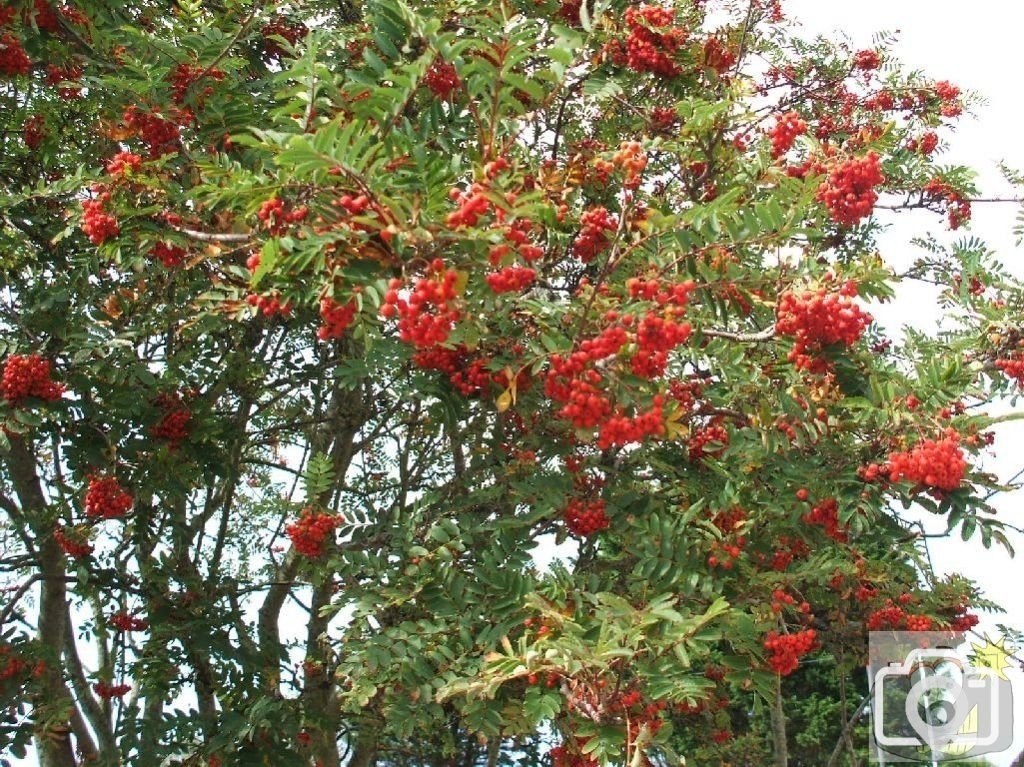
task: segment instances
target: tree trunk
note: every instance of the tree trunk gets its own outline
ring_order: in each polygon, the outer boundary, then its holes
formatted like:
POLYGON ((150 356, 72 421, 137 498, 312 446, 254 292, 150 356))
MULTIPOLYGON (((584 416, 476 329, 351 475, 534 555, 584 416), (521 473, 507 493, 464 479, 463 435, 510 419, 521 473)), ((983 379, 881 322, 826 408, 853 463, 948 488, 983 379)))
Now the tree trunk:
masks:
POLYGON ((776 678, 774 698, 772 702, 771 713, 771 723, 774 759, 773 758, 774 767, 788 767, 788 750, 786 724, 781 687, 781 677, 777 675, 776 678))

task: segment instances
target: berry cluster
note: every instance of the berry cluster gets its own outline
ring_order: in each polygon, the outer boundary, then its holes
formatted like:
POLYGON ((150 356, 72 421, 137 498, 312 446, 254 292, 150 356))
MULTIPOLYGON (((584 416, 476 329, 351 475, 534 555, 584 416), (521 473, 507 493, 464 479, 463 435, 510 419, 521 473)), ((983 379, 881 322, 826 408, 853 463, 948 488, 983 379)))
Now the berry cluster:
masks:
POLYGON ((609 527, 610 521, 606 514, 606 505, 603 499, 582 500, 584 499, 572 498, 567 504, 562 513, 567 528, 571 533, 583 537, 588 537, 609 527))
POLYGON ((689 461, 698 462, 710 456, 716 458, 722 455, 730 440, 729 432, 720 420, 715 420, 703 427, 695 430, 687 442, 689 461))
MULTIPOLYGON (((185 102, 193 85, 203 79, 209 79, 220 82, 226 77, 224 72, 214 67, 205 67, 201 65, 193 65, 180 63, 170 71, 168 78, 171 85, 172 99, 177 105, 185 102)), ((193 94, 196 105, 201 105, 204 99, 213 94, 213 85, 208 85, 199 92, 193 94)))
POLYGON ((123 121, 128 129, 139 136, 149 151, 149 158, 154 159, 177 151, 180 135, 179 127, 174 123, 154 113, 143 110, 135 105, 130 105, 123 114, 123 121))
POLYGON ((888 463, 883 467, 872 464, 861 473, 868 482, 883 474, 891 483, 906 480, 925 487, 945 491, 955 490, 960 486, 966 473, 967 465, 959 445, 960 437, 954 430, 948 429, 944 438, 938 440, 926 439, 919 442, 912 450, 890 454, 888 463))
POLYGON ((126 632, 143 631, 149 628, 149 624, 145 619, 130 615, 124 611, 120 611, 111 615, 107 620, 108 625, 117 631, 122 632, 126 632))
POLYGON ((641 442, 649 436, 660 437, 666 433, 665 419, 663 410, 664 400, 663 395, 655 395, 651 409, 631 416, 618 412, 601 423, 596 446, 603 450, 613 447, 618 447, 641 442))
POLYGON ((449 191, 449 198, 459 205, 459 209, 447 215, 446 224, 453 229, 462 226, 472 227, 476 225, 480 217, 488 213, 491 207, 491 202, 487 196, 487 188, 484 184, 474 183, 467 192, 455 187, 449 191))
POLYGON ((773 158, 778 159, 791 149, 797 137, 806 134, 808 125, 796 111, 790 111, 783 114, 776 115, 776 124, 766 132, 771 140, 773 158))
POLYGON ((590 263, 596 256, 610 247, 610 242, 606 233, 615 231, 618 227, 618 219, 602 206, 598 206, 582 213, 580 217, 580 230, 573 243, 574 254, 584 263, 590 263))
POLYGON ((722 536, 722 541, 712 540, 709 545, 711 553, 707 559, 708 566, 714 568, 721 567, 727 570, 732 569, 736 561, 740 556, 747 543, 746 537, 741 534, 747 519, 746 511, 739 507, 728 510, 719 511, 712 517, 711 522, 720 532, 722 536))
POLYGON ((121 486, 116 477, 110 476, 103 477, 90 474, 84 501, 85 514, 88 518, 111 519, 122 518, 130 511, 133 504, 132 496, 121 486))
POLYGON ((153 437, 168 441, 170 451, 175 451, 188 436, 192 413, 178 394, 159 394, 154 403, 164 411, 159 422, 149 430, 153 437))
POLYGON ((340 516, 314 511, 311 507, 307 507, 302 512, 298 520, 286 527, 285 532, 291 540, 293 546, 298 553, 311 558, 317 558, 323 555, 326 543, 343 520, 340 516))
POLYGON ((771 608, 774 613, 779 614, 787 607, 795 607, 802 613, 809 614, 811 610, 810 604, 804 601, 797 605, 796 598, 782 589, 774 589, 772 596, 771 608))
POLYGON ((293 47, 309 33, 308 27, 304 24, 291 21, 282 15, 278 15, 262 27, 261 33, 263 37, 264 51, 267 57, 278 60, 291 56, 288 52, 278 41, 272 38, 278 37, 283 39, 289 47, 293 47))
POLYGON ((486 276, 486 282, 493 292, 498 294, 510 292, 522 292, 531 286, 536 278, 536 271, 532 268, 509 266, 486 276))
POLYGON ((113 685, 100 681, 93 684, 93 689, 97 696, 106 700, 123 697, 131 691, 131 685, 127 684, 113 685))
POLYGON ((872 49, 865 49, 854 54, 853 59, 853 67, 860 70, 867 71, 878 69, 882 63, 882 57, 879 51, 872 49))
POLYGON ((939 137, 934 131, 927 131, 918 138, 913 139, 908 142, 908 148, 912 151, 917 151, 926 156, 931 155, 939 145, 939 137))
POLYGON ((872 213, 878 195, 875 188, 885 182, 885 178, 881 172, 880 159, 877 153, 871 152, 860 158, 851 158, 832 166, 827 176, 818 189, 817 198, 825 205, 834 221, 843 226, 852 226, 872 213))
POLYGON ((621 143, 619 150, 613 155, 612 164, 624 170, 624 187, 629 188, 635 188, 640 185, 642 172, 647 167, 648 157, 641 143, 636 141, 626 141, 621 143))
POLYGON ((76 85, 66 85, 66 83, 76 83, 84 72, 84 67, 74 64, 67 64, 63 66, 58 66, 53 63, 46 66, 47 75, 45 81, 47 85, 58 87, 58 95, 65 100, 81 98, 82 88, 76 85))
POLYGON ((111 192, 104 190, 100 191, 95 199, 82 201, 83 212, 81 228, 91 242, 96 245, 101 245, 108 240, 120 236, 120 228, 115 217, 106 212, 105 205, 111 200, 111 192))
POLYGON ((856 293, 856 286, 849 282, 839 293, 829 292, 822 287, 815 291, 787 292, 780 297, 777 312, 776 331, 779 335, 795 337, 795 342, 788 358, 800 369, 816 369, 815 361, 807 352, 818 352, 825 346, 833 344, 853 345, 860 337, 872 320, 870 315, 862 311, 852 298, 856 293))
POLYGON ((447 269, 441 259, 435 259, 430 266, 431 275, 418 280, 414 288, 406 299, 400 296, 398 290, 401 284, 399 280, 392 280, 380 313, 385 317, 398 316, 398 331, 401 339, 421 349, 445 342, 461 314, 454 304, 458 291, 459 275, 455 270, 447 269))
POLYGON ((353 323, 357 309, 356 301, 352 300, 344 304, 337 303, 332 297, 324 296, 320 302, 320 315, 324 325, 318 330, 317 337, 321 340, 326 340, 340 338, 353 323))
POLYGON ((263 202, 256 215, 270 235, 277 236, 284 234, 292 224, 298 223, 306 219, 309 213, 308 207, 304 206, 292 208, 276 196, 263 202))
POLYGON ((141 169, 142 163, 142 157, 131 152, 125 151, 121 151, 116 154, 107 162, 106 167, 107 173, 113 176, 130 175, 136 173, 141 169))
POLYGON ((811 510, 802 516, 802 521, 808 524, 821 526, 828 537, 840 542, 846 542, 849 534, 839 521, 838 504, 834 498, 828 498, 815 505, 811 510))
POLYGON ((26 147, 33 151, 37 150, 45 138, 47 134, 45 117, 39 113, 31 117, 24 123, 23 130, 23 139, 26 147))
POLYGON ((5 643, 0 643, 0 685, 8 680, 21 676, 28 669, 28 663, 9 645, 5 643))
POLYGON ((583 742, 577 739, 571 744, 567 742, 552 748, 549 753, 552 767, 599 767, 599 762, 582 751, 583 742))
POLYGON ((784 676, 789 675, 798 668, 800 659, 817 647, 817 636, 814 629, 807 629, 790 634, 780 634, 774 631, 769 632, 763 644, 764 648, 773 654, 768 658, 768 665, 778 674, 784 676))
POLYGON ((93 552, 94 548, 86 539, 83 532, 75 528, 66 529, 59 527, 54 528, 53 536, 55 541, 65 554, 75 559, 87 557, 93 552))
POLYGON ((1010 358, 1001 358, 996 360, 994 365, 1009 377, 1015 380, 1018 385, 1024 387, 1024 357, 1017 356, 1010 358))
MULTIPOLYGON (((686 29, 674 26, 675 22, 674 11, 659 6, 646 4, 638 7, 631 7, 626 10, 624 20, 630 34, 625 42, 625 65, 638 72, 650 72, 663 77, 673 77, 681 73, 681 69, 674 60, 675 54, 687 42, 688 34, 686 29)), ((617 58, 622 58, 621 49, 617 54, 617 58)))
POLYGON ((164 267, 171 269, 181 267, 185 262, 187 252, 185 248, 161 241, 154 244, 150 252, 151 255, 162 263, 164 267))
POLYGON ((955 230, 971 219, 972 213, 972 208, 970 200, 964 197, 945 182, 938 178, 933 178, 923 186, 922 191, 925 197, 944 205, 947 213, 950 229, 955 230))
POLYGON ((929 617, 925 615, 907 613, 903 608, 895 604, 892 599, 888 599, 885 606, 874 611, 867 617, 866 626, 869 631, 891 630, 928 631, 934 628, 934 621, 929 617))
POLYGON ((670 318, 666 319, 651 311, 639 322, 636 332, 637 350, 630 362, 632 371, 635 375, 649 379, 653 379, 663 374, 667 366, 669 352, 687 341, 693 330, 688 322, 678 322, 670 318))
POLYGON ((51 380, 51 363, 37 354, 25 355, 12 354, 6 360, 0 384, 0 393, 5 401, 16 407, 25 399, 31 397, 53 402, 59 399, 65 390, 65 386, 51 380))
POLYGON ((940 109, 940 114, 945 117, 950 118, 955 117, 961 114, 963 107, 960 101, 961 92, 960 88, 947 81, 940 81, 935 84, 934 89, 935 94, 941 102, 940 109))
POLYGON ((704 66, 715 71, 720 75, 725 74, 736 62, 736 55, 717 35, 706 38, 702 48, 704 66))
POLYGON ((20 40, 9 32, 4 32, 0 37, 0 76, 11 78, 21 75, 28 75, 31 71, 32 63, 25 51, 20 40))
POLYGON ((264 316, 269 318, 278 315, 285 317, 290 316, 292 309, 292 305, 290 301, 282 301, 279 293, 276 292, 264 295, 250 294, 246 297, 246 302, 264 316))
POLYGON ((434 95, 443 100, 448 100, 462 84, 454 66, 450 63, 437 59, 423 77, 423 82, 434 95))

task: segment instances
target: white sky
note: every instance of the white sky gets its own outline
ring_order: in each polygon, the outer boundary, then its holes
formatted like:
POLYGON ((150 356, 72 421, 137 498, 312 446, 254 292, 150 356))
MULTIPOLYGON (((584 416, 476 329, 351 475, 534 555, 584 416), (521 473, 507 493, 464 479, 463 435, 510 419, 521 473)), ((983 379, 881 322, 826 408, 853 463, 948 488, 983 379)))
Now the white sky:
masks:
MULTIPOLYGON (((801 20, 807 32, 844 32, 857 47, 869 47, 874 33, 880 30, 901 31, 894 49, 905 65, 979 93, 988 102, 976 109, 976 116, 963 118, 954 134, 945 133, 951 149, 939 159, 944 164, 961 163, 977 169, 983 196, 1012 196, 996 168, 999 160, 1024 171, 1024 146, 1021 127, 1021 31, 1024 27, 1024 4, 1013 0, 976 0, 969 2, 946 0, 863 0, 839 2, 816 0, 786 0, 783 5, 789 17, 801 20)), ((1018 578, 1024 577, 1024 536, 1015 536, 1020 559, 1013 561, 1001 549, 985 550, 977 540, 965 544, 958 539, 933 543, 930 553, 939 572, 961 572, 980 584, 988 597, 1005 607, 1007 615, 983 616, 982 628, 995 632, 995 622, 1024 630, 1024 589, 1018 578)), ((1024 248, 1015 246, 1012 230, 1018 207, 1008 204, 976 205, 971 232, 987 241, 1005 265, 1019 277, 1024 277, 1024 248)), ((944 228, 934 213, 899 213, 890 236, 883 241, 883 257, 902 262, 910 236, 944 228)), ((1024 427, 998 430, 995 458, 985 461, 985 468, 1006 479, 1024 466, 1024 427)), ((927 295, 922 292, 886 313, 875 312, 885 322, 906 322, 922 328, 933 327, 939 313, 927 295)), ((1015 677, 1015 747, 990 761, 1003 767, 1024 747, 1024 673, 1015 677)), ((996 505, 1009 523, 1024 527, 1024 492, 1005 496, 996 505)))

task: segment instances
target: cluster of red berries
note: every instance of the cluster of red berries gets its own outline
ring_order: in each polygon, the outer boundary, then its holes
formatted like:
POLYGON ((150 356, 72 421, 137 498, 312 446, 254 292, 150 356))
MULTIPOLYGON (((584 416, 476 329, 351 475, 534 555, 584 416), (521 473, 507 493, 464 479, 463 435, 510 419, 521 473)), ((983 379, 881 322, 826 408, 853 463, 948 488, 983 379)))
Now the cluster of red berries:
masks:
POLYGON ((728 47, 717 35, 706 38, 702 49, 704 66, 715 71, 720 75, 726 73, 736 62, 737 58, 735 52, 728 47))
POLYGON ((947 81, 938 81, 934 87, 934 92, 940 101, 940 112, 944 117, 951 118, 960 115, 963 107, 960 101, 961 92, 960 88, 947 81))
POLYGON ((290 47, 294 46, 309 33, 308 27, 304 24, 291 21, 282 15, 278 15, 262 27, 262 31, 264 50, 268 57, 279 60, 291 56, 280 43, 272 38, 281 37, 290 47))
POLYGON ((945 182, 938 178, 933 178, 922 187, 922 192, 926 197, 944 204, 946 209, 950 229, 955 230, 971 219, 972 213, 972 208, 970 200, 964 197, 945 182))
POLYGON ((826 206, 832 219, 841 226, 853 226, 862 219, 871 215, 879 195, 874 188, 886 182, 881 170, 880 159, 877 153, 871 152, 863 157, 851 158, 832 166, 826 178, 818 189, 817 198, 826 206))
POLYGON ((115 519, 124 517, 131 509, 133 504, 132 496, 122 487, 116 477, 89 475, 87 488, 84 501, 85 513, 87 517, 101 519, 115 519))
POLYGON ((130 615, 122 610, 109 616, 107 623, 114 629, 120 632, 126 632, 143 631, 149 628, 149 624, 145 619, 130 615))
POLYGON ((769 632, 763 644, 764 648, 773 654, 768 658, 768 665, 779 675, 785 676, 790 674, 797 669, 801 658, 816 648, 817 644, 817 636, 814 628, 788 634, 780 634, 774 631, 769 632))
POLYGON ((541 259, 544 254, 544 249, 530 242, 530 238, 533 222, 527 218, 519 218, 504 229, 505 242, 492 246, 489 251, 489 261, 493 266, 497 266, 508 256, 514 252, 529 263, 541 259))
POLYGON ((127 128, 139 136, 148 149, 150 158, 155 159, 167 154, 177 151, 180 134, 180 129, 175 123, 154 113, 142 109, 135 105, 130 105, 123 114, 123 120, 127 128))
POLYGON ((960 437, 953 429, 947 429, 944 437, 938 440, 924 439, 909 451, 893 453, 884 468, 872 463, 862 471, 862 475, 868 482, 884 475, 891 483, 906 480, 925 487, 945 491, 951 491, 957 489, 963 481, 967 467, 962 450, 959 445, 960 437))
POLYGON ((619 223, 617 218, 601 205, 583 212, 580 217, 580 230, 573 243, 573 249, 576 256, 584 263, 590 263, 596 256, 610 247, 610 243, 607 232, 614 232, 618 227, 619 223))
MULTIPOLYGON (((784 572, 796 558, 805 558, 810 552, 808 545, 802 539, 792 539, 787 536, 781 536, 778 540, 770 561, 768 565, 771 570, 778 572, 784 572)), ((765 560, 764 555, 758 555, 763 564, 765 560)))
POLYGON ((721 420, 715 420, 703 427, 696 429, 687 441, 688 457, 691 462, 698 462, 709 456, 717 458, 722 455, 730 440, 729 433, 721 420))
POLYGON ((171 269, 181 267, 185 262, 187 252, 185 248, 169 243, 161 241, 154 244, 149 254, 160 261, 164 267, 171 269))
POLYGON ((120 236, 120 229, 116 218, 105 211, 105 206, 111 199, 111 193, 104 189, 98 193, 96 198, 82 201, 83 214, 81 228, 91 242, 96 245, 101 245, 108 240, 120 236))
MULTIPOLYGON (((677 52, 687 41, 689 32, 684 28, 675 26, 675 16, 673 11, 656 5, 645 5, 627 8, 624 19, 630 34, 625 41, 624 64, 637 72, 650 72, 663 77, 673 77, 681 73, 681 69, 674 59, 677 52)), ((620 49, 613 52, 613 56, 620 61, 624 54, 620 49)))
POLYGON ((788 358, 800 369, 815 369, 815 360, 807 352, 819 352, 822 347, 834 344, 853 345, 861 336, 872 320, 870 315, 862 311, 852 298, 856 293, 856 285, 848 283, 837 293, 821 288, 815 291, 787 292, 780 297, 777 312, 776 331, 779 335, 795 337, 795 342, 788 358))
POLYGON ((970 607, 964 600, 952 607, 952 614, 946 625, 948 630, 958 633, 965 633, 975 627, 981 621, 976 614, 969 612, 970 607))
POLYGON ((626 280, 626 288, 631 298, 640 300, 653 301, 662 306, 669 304, 681 308, 686 307, 692 294, 696 288, 696 284, 693 280, 667 285, 659 279, 646 279, 633 277, 626 280))
POLYGON ((712 518, 710 522, 722 533, 722 541, 712 540, 709 545, 710 554, 707 559, 708 566, 714 568, 721 567, 727 570, 731 570, 745 548, 748 540, 741 532, 747 519, 747 514, 742 508, 736 507, 729 510, 718 511, 712 518))
POLYGON ((625 141, 620 144, 620 149, 612 156, 612 164, 617 167, 622 168, 624 172, 624 187, 629 188, 635 188, 640 185, 642 174, 648 163, 648 156, 640 141, 625 141))
POLYGON ((317 558, 323 555, 328 538, 332 537, 334 531, 343 521, 342 516, 318 512, 307 506, 302 512, 298 520, 286 527, 285 532, 291 540, 293 546, 298 553, 311 558, 317 558))
POLYGON ((320 302, 320 314, 323 324, 318 330, 317 337, 321 340, 340 338, 353 323, 357 310, 355 299, 344 304, 340 304, 330 297, 324 296, 320 302))
POLYGON ((512 292, 522 292, 531 286, 536 278, 536 271, 532 268, 513 266, 509 266, 486 276, 486 282, 493 292, 498 294, 512 292))
POLYGON ((106 167, 107 173, 113 176, 117 176, 136 173, 141 169, 143 158, 138 155, 128 151, 121 151, 116 154, 107 162, 106 167))
POLYGON ((693 331, 689 322, 678 322, 670 318, 666 319, 652 311, 643 317, 637 327, 636 336, 637 350, 630 361, 632 371, 635 375, 649 379, 653 379, 663 374, 667 366, 669 352, 687 341, 693 331))
POLYGON ((29 74, 33 65, 25 51, 20 40, 9 32, 4 32, 0 37, 0 76, 11 78, 16 76, 29 74))
POLYGON ((808 128, 807 124, 796 111, 790 111, 783 114, 776 115, 776 123, 767 132, 772 144, 772 157, 778 159, 790 150, 799 136, 806 134, 808 128))
POLYGON ((996 360, 994 365, 1009 377, 1015 380, 1018 386, 1024 386, 1024 357, 1015 356, 1010 358, 1001 358, 996 360))
POLYGON ((809 614, 811 610, 810 604, 804 600, 797 606, 796 598, 782 589, 774 589, 772 596, 773 600, 771 604, 771 608, 774 613, 779 614, 788 606, 795 607, 802 613, 809 614))
POLYGON ((53 402, 59 399, 65 390, 64 385, 51 381, 51 363, 37 354, 26 355, 12 354, 6 360, 0 384, 0 393, 5 401, 16 407, 25 399, 31 397, 53 402))
POLYGON ((821 526, 828 537, 840 542, 846 542, 849 534, 839 521, 839 511, 836 499, 828 498, 815 505, 811 510, 802 516, 802 521, 806 523, 821 526))
POLYGON ((150 432, 153 437, 168 441, 170 450, 175 451, 188 436, 192 414, 179 395, 162 393, 156 397, 155 404, 163 410, 160 421, 151 428, 150 432))
POLYGON ((67 556, 77 559, 87 557, 93 552, 94 548, 85 538, 83 533, 77 529, 73 528, 69 530, 61 527, 55 527, 53 534, 54 540, 67 556))
POLYGON ((10 645, 4 643, 0 643, 0 684, 22 675, 28 669, 28 663, 19 655, 14 650, 10 645))
MULTIPOLYGON (((168 78, 171 85, 172 99, 176 104, 184 103, 189 94, 190 88, 201 79, 208 79, 220 82, 226 77, 224 72, 214 67, 205 67, 201 65, 193 65, 181 63, 172 68, 168 78)), ((213 94, 213 87, 209 84, 201 92, 193 94, 197 104, 201 104, 203 99, 213 94)))
POLYGON ((649 114, 649 120, 654 131, 661 132, 667 132, 679 122, 679 115, 677 110, 672 107, 653 107, 649 114))
POLYGON ((587 500, 574 498, 569 500, 562 513, 567 528, 571 533, 583 537, 588 537, 609 527, 610 521, 606 514, 606 505, 603 499, 595 499, 587 500))
POLYGON ((45 0, 34 0, 34 6, 33 11, 26 15, 32 17, 32 21, 38 29, 52 34, 56 33, 60 30, 60 26, 58 12, 45 0))
POLYGON ((878 69, 882 63, 882 57, 879 51, 872 49, 865 49, 854 54, 853 61, 853 68, 866 71, 878 69))
POLYGON ((462 84, 454 66, 450 63, 437 59, 423 77, 423 82, 434 95, 443 100, 448 100, 462 84))
POLYGON ((911 139, 908 143, 908 148, 911 151, 917 151, 926 156, 931 155, 938 146, 939 138, 935 132, 931 131, 927 131, 918 138, 911 139))
POLYGON ((583 743, 577 739, 573 744, 564 743, 551 749, 549 753, 551 760, 552 767, 599 767, 599 762, 591 756, 583 753, 582 749, 583 743))
POLYGON ((447 226, 454 229, 463 226, 471 227, 477 224, 480 217, 488 213, 491 207, 491 202, 487 195, 488 189, 484 184, 473 183, 467 192, 455 187, 449 191, 449 198, 460 206, 458 210, 449 214, 446 219, 447 226))
POLYGON ((646 438, 651 436, 658 437, 663 436, 666 432, 665 419, 663 410, 664 400, 663 395, 655 395, 651 409, 629 416, 620 412, 611 416, 600 425, 597 442, 598 448, 603 450, 642 442, 646 438))
POLYGON ((264 316, 269 318, 278 315, 285 317, 290 316, 292 309, 291 301, 282 301, 279 293, 275 292, 273 293, 261 295, 257 294, 249 294, 246 298, 246 302, 264 316))
POLYGON ((131 691, 131 685, 127 684, 113 685, 100 681, 93 684, 93 689, 97 696, 103 699, 121 698, 131 691))
POLYGON ((446 267, 442 259, 435 259, 430 266, 430 275, 419 279, 407 298, 401 297, 398 292, 401 282, 396 279, 391 281, 380 313, 385 317, 398 316, 398 331, 401 339, 419 348, 424 348, 445 342, 461 315, 454 303, 458 293, 459 273, 446 267))
POLYGON ((45 138, 47 134, 45 117, 39 113, 31 117, 24 123, 23 130, 23 137, 26 147, 33 151, 37 150, 45 138))
POLYGON ((77 85, 66 85, 66 83, 76 83, 84 72, 84 67, 72 63, 61 66, 50 64, 46 67, 47 76, 45 81, 48 86, 58 87, 58 95, 63 99, 67 100, 80 98, 82 94, 82 88, 77 85))
POLYGON ((892 599, 888 599, 885 606, 874 611, 869 615, 866 621, 866 626, 869 631, 894 630, 921 631, 928 631, 935 627, 934 621, 927 615, 909 614, 901 607, 895 604, 892 599))
POLYGON ((276 196, 263 202, 256 215, 270 235, 277 236, 284 234, 292 224, 298 223, 306 219, 309 213, 308 207, 304 206, 292 208, 276 196))

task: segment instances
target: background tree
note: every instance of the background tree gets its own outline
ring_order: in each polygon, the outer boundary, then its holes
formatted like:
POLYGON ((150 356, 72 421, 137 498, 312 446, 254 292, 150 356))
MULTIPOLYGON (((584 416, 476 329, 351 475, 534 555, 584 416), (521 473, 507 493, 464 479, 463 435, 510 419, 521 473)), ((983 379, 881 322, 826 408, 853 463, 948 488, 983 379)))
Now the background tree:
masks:
POLYGON ((954 230, 970 220, 971 173, 937 164, 945 130, 967 103, 956 85, 900 71, 886 45, 860 51, 795 36, 778 2, 571 2, 163 3, 56 5, 40 0, 3 6, 2 72, 3 438, 0 478, 6 582, 0 674, 12 754, 33 742, 41 764, 464 764, 537 763, 545 736, 558 732, 554 766, 671 760, 678 751, 711 763, 858 763, 855 727, 867 630, 943 627, 962 634, 986 604, 967 581, 935 579, 903 510, 913 505, 948 519, 949 531, 1009 545, 987 502, 998 480, 972 467, 991 440, 985 406, 1024 380, 1019 289, 977 238, 928 243, 930 256, 897 275, 874 246, 884 208, 927 207, 954 230), (891 300, 907 279, 940 283, 949 324, 938 333, 887 340, 872 323, 866 302, 891 300), (578 544, 568 562, 537 568, 538 547, 570 538, 578 544))

